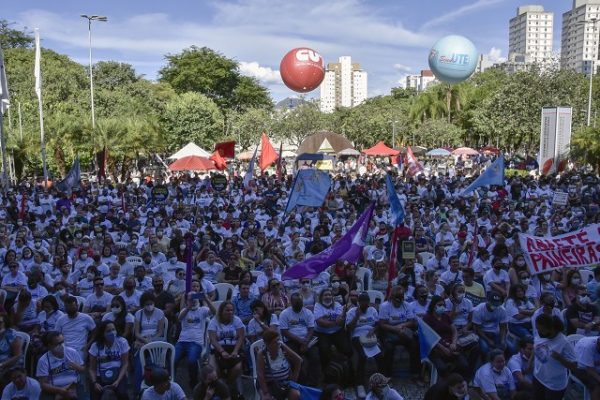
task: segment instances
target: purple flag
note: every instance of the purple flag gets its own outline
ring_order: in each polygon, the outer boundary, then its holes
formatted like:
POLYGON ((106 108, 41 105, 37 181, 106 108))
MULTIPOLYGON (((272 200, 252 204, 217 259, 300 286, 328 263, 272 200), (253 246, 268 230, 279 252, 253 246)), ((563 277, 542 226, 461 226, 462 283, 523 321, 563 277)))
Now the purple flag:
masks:
POLYGON ((193 238, 190 234, 186 239, 185 260, 186 258, 186 294, 191 291, 191 286, 193 271, 193 238))
POLYGON ((335 263, 338 259, 354 263, 361 257, 362 250, 365 245, 365 240, 374 208, 373 202, 363 213, 345 235, 332 245, 320 253, 308 259, 297 264, 285 271, 282 277, 283 280, 306 278, 314 278, 324 270, 335 263))

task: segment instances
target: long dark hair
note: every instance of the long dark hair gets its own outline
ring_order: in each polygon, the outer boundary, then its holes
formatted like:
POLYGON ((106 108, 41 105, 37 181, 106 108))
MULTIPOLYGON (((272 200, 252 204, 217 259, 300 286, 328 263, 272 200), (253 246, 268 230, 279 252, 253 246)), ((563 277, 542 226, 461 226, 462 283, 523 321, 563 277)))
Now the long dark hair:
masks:
POLYGON ((106 328, 109 324, 113 324, 116 328, 115 322, 106 320, 101 322, 96 331, 95 334, 94 340, 99 348, 105 347, 106 344, 104 335, 106 328))
POLYGON ((114 296, 111 300, 111 309, 114 302, 118 303, 121 308, 121 312, 114 316, 114 322, 117 332, 120 336, 124 336, 126 325, 127 308, 124 299, 120 296, 114 296))
POLYGON ((250 306, 250 308, 254 313, 254 309, 258 307, 262 307, 263 311, 262 316, 266 325, 270 325, 271 317, 271 313, 268 308, 262 301, 257 299, 252 302, 250 306))

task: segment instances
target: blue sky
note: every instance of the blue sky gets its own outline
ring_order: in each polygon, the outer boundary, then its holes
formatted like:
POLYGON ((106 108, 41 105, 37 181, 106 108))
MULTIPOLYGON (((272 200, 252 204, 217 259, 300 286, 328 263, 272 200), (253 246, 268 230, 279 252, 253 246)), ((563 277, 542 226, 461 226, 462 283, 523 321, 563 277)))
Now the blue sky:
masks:
MULTIPOLYGON (((94 23, 93 30, 94 61, 113 60, 132 64, 137 72, 155 80, 159 68, 165 65, 164 54, 177 52, 192 45, 207 46, 239 61, 244 74, 255 76, 268 87, 274 100, 278 100, 294 94, 281 83, 278 70, 281 58, 290 48, 307 46, 321 53, 327 62, 336 61, 339 56, 349 55, 369 73, 369 96, 386 94, 406 76, 427 67, 428 50, 436 40, 448 34, 458 34, 470 37, 480 52, 498 59, 506 57, 508 44, 508 22, 516 13, 517 6, 525 4, 539 4, 554 13, 554 50, 559 51, 562 14, 570 8, 572 2, 555 0, 529 2, 520 0, 373 0, 369 1, 353 0, 230 0, 224 1, 180 0, 157 1, 107 0, 21 0, 3 1, 1 17, 30 28, 39 28, 43 46, 68 55, 76 61, 88 64, 87 22, 79 14, 107 15, 108 23, 94 23)), ((307 96, 319 96, 318 89, 307 96)))

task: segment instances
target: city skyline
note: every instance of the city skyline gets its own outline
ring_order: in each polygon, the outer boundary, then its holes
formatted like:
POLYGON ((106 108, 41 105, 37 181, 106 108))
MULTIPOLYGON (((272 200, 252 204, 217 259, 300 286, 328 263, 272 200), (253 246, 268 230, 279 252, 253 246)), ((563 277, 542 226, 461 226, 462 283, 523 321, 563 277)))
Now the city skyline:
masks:
MULTIPOLYGON (((138 73, 155 80, 160 68, 165 65, 164 54, 178 52, 192 45, 206 46, 240 62, 240 72, 255 77, 270 90, 273 100, 277 101, 295 94, 282 84, 278 71, 281 58, 289 49, 300 46, 312 47, 323 55, 326 63, 335 62, 340 56, 352 56, 369 75, 369 97, 385 94, 405 81, 406 76, 427 68, 427 53, 436 40, 448 34, 460 34, 470 38, 482 54, 488 55, 496 62, 508 56, 508 22, 515 14, 517 7, 526 4, 538 4, 555 14, 554 50, 560 49, 560 32, 556 31, 563 13, 571 8, 571 2, 549 1, 528 2, 509 0, 481 0, 446 2, 434 0, 400 4, 391 0, 381 1, 340 0, 324 3, 312 0, 300 4, 276 0, 254 0, 197 2, 190 0, 183 0, 166 3, 118 2, 111 0, 96 4, 86 4, 73 0, 49 3, 39 0, 26 0, 7 4, 3 8, 3 18, 16 23, 16 27, 39 28, 43 46, 67 55, 86 66, 88 54, 87 23, 78 16, 82 13, 107 15, 109 22, 93 24, 94 61, 113 60, 132 64, 138 73)), ((319 89, 308 94, 307 98, 319 98, 319 89)))

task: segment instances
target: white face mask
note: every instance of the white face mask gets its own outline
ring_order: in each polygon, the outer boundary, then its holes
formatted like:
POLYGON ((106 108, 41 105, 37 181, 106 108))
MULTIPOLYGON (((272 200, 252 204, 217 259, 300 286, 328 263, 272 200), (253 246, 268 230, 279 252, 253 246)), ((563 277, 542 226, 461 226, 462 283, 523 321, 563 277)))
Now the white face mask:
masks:
POLYGON ((457 302, 462 302, 463 298, 464 300, 465 294, 463 293, 459 293, 461 294, 457 294, 456 297, 457 302))
POLYGON ((578 296, 578 300, 580 304, 586 305, 591 303, 591 299, 586 295, 584 296, 578 296))
POLYGON ((332 288, 337 289, 340 287, 340 283, 337 281, 332 283, 332 288))
POLYGON ((526 264, 524 260, 518 260, 517 262, 516 260, 516 265, 520 267, 524 266, 526 264))
POLYGON ((571 281, 572 284, 575 285, 579 285, 581 283, 581 279, 579 278, 572 278, 571 281))
POLYGON ((331 299, 324 300, 326 299, 323 300, 323 305, 327 307, 331 306, 333 304, 333 300, 331 299))
POLYGON ((121 307, 112 307, 112 309, 111 310, 114 315, 118 315, 121 311, 121 307))

